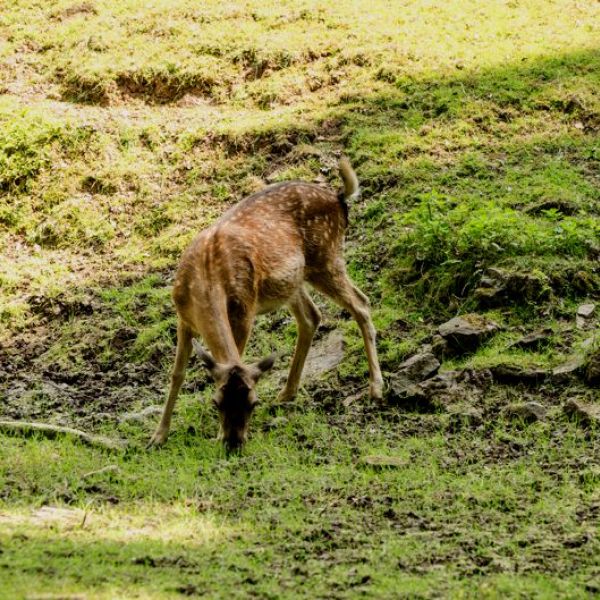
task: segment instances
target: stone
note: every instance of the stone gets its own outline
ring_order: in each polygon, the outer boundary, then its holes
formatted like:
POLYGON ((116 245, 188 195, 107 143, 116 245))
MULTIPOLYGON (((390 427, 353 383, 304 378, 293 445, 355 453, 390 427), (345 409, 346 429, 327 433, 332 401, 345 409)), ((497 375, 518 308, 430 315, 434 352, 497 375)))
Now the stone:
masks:
POLYGON ((585 360, 583 371, 584 380, 586 384, 596 387, 600 385, 600 348, 598 348, 589 354, 585 360))
POLYGON ((423 352, 415 355, 400 364, 395 374, 390 377, 388 388, 386 395, 386 401, 392 404, 403 405, 407 408, 418 408, 419 403, 426 399, 423 391, 416 385, 420 382, 428 379, 436 374, 440 366, 439 360, 430 352, 423 352))
POLYGON ((511 418, 520 419, 528 423, 544 420, 546 418, 547 410, 543 405, 537 402, 529 401, 531 402, 519 403, 514 403, 510 404, 505 408, 504 413, 507 417, 511 418))
POLYGON ((454 354, 461 354, 475 351, 482 343, 499 330, 499 326, 494 322, 478 314, 467 314, 465 315, 456 317, 441 325, 438 330, 440 335, 448 344, 448 350, 454 354))
POLYGON ((577 310, 577 315, 587 319, 591 317, 595 313, 596 305, 592 303, 588 304, 584 304, 579 306, 577 310))
POLYGON ((481 305, 487 307, 497 307, 512 303, 536 302, 549 298, 551 291, 548 278, 542 273, 536 272, 514 272, 496 268, 489 268, 480 281, 480 286, 475 291, 475 296, 481 305))
POLYGON ((335 330, 330 332, 321 339, 313 344, 307 357, 303 372, 303 377, 307 380, 314 378, 322 374, 332 370, 340 364, 344 356, 344 341, 342 331, 335 330))
POLYGON ((556 367, 552 371, 552 378, 555 383, 565 383, 579 375, 584 365, 584 360, 582 356, 578 356, 556 367))
POLYGON ((502 306, 506 301, 505 289, 500 286, 487 286, 483 287, 475 288, 474 295, 477 300, 480 307, 485 308, 490 308, 502 306))
POLYGON ((440 366, 439 360, 430 352, 424 352, 414 355, 399 365, 397 370, 397 374, 401 375, 414 382, 420 382, 436 374, 440 366))
POLYGON ((582 343, 581 341, 580 347, 582 351, 586 351, 591 350, 594 346, 596 342, 596 340, 595 336, 590 336, 592 337, 586 338, 582 343))
POLYGON ((423 391, 412 381, 404 377, 396 377, 392 376, 389 380, 389 383, 385 393, 385 401, 389 404, 401 406, 407 409, 416 410, 420 409, 423 403, 427 398, 423 391))
POLYGON ((440 334, 435 334, 431 340, 431 352, 437 359, 441 361, 446 354, 448 354, 448 343, 440 334))
POLYGON ((548 210, 553 210, 568 216, 575 214, 577 211, 577 205, 574 203, 568 200, 560 198, 545 198, 527 207, 524 212, 531 214, 540 214, 548 210))
POLYGON ((577 310, 576 319, 576 327, 579 329, 586 329, 592 324, 593 320, 592 318, 596 309, 596 305, 592 303, 584 304, 579 306, 577 310))
POLYGON ((563 406, 563 411, 568 417, 576 419, 581 424, 586 427, 595 426, 600 426, 600 405, 590 404, 585 403, 580 400, 571 397, 563 406))
POLYGON ((459 371, 448 371, 439 373, 420 383, 413 383, 406 379, 400 380, 392 380, 386 398, 389 403, 401 406, 406 409, 421 412, 445 411, 449 405, 470 403, 472 405, 478 403, 492 382, 492 374, 486 370, 477 371, 470 369, 464 369, 459 371))
POLYGON ((531 369, 509 364, 500 364, 490 368, 492 374, 495 382, 502 384, 514 384, 537 385, 541 383, 546 379, 548 372, 542 369, 531 369))
POLYGON ((551 340, 553 332, 551 328, 546 328, 531 333, 510 345, 509 347, 527 350, 536 350, 548 345, 551 340))

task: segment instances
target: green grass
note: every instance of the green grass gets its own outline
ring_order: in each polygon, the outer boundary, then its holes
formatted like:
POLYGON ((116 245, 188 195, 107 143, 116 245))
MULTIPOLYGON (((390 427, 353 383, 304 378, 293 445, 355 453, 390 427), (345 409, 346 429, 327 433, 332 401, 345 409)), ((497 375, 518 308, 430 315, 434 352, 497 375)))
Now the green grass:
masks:
MULTIPOLYGON (((254 438, 244 458, 224 460, 208 434, 215 428, 215 416, 184 397, 182 422, 196 423, 192 431, 177 431, 165 451, 146 453, 137 449, 119 459, 65 442, 6 440, 3 451, 4 472, 21 474, 17 480, 4 477, 5 500, 11 508, 3 512, 3 565, 20 564, 23 573, 7 573, 6 583, 13 594, 52 587, 58 591, 93 590, 97 597, 109 597, 124 585, 130 597, 168 597, 179 587, 190 586, 197 594, 274 597, 286 592, 295 597, 353 596, 384 597, 443 594, 452 596, 486 594, 489 598, 519 592, 549 598, 555 590, 567 597, 581 596, 597 568, 597 530, 584 511, 598 499, 597 481, 584 479, 583 472, 557 477, 557 469, 579 462, 598 444, 573 429, 558 442, 544 425, 526 433, 501 422, 466 436, 433 430, 426 438, 415 437, 383 420, 369 420, 360 426, 347 420, 341 430, 328 427, 318 415, 291 412, 288 423, 254 438), (87 510, 86 523, 50 523, 32 528, 31 505, 64 503, 87 510), (359 457, 376 453, 404 458, 405 468, 377 470, 357 463, 359 457), (83 478, 83 474, 116 461, 119 471, 83 478), (51 568, 40 566, 42 552, 51 568), (505 576, 517 568, 519 576, 505 576)), ((258 414, 258 428, 269 423, 267 416, 258 414)))
MULTIPOLYGON (((127 453, 111 455, 64 440, 2 436, 0 455, 0 597, 82 593, 89 597, 407 597, 592 597, 598 590, 598 432, 566 420, 559 406, 569 396, 595 401, 594 391, 580 385, 534 389, 493 386, 481 403, 485 424, 456 430, 448 414, 426 414, 389 408, 381 414, 363 400, 343 403, 365 383, 367 368, 358 328, 337 308, 318 297, 326 327, 343 330, 346 357, 336 370, 306 384, 297 402, 274 417, 275 380, 265 381, 250 443, 242 458, 224 459, 214 439, 217 429, 204 373, 191 365, 168 445, 158 453, 143 450, 156 418, 121 422, 122 414, 162 403, 174 350, 175 317, 169 295, 177 258, 193 236, 235 201, 271 182, 297 178, 339 185, 334 155, 345 152, 358 172, 364 195, 351 209, 346 255, 352 277, 371 298, 382 366, 387 375, 430 338, 439 323, 457 314, 478 310, 504 328, 473 355, 446 361, 442 367, 483 369, 502 363, 550 369, 596 345, 597 319, 589 330, 574 327, 578 304, 600 299, 600 142, 600 52, 598 45, 600 5, 562 0, 429 2, 248 2, 244 6, 210 1, 14 2, 0 13, 0 396, 2 417, 56 422, 129 439, 127 453), (476 291, 493 268, 528 282, 502 303, 488 307, 476 291), (549 407, 548 421, 530 426, 502 419, 507 402, 538 400, 549 407), (82 509, 86 522, 41 522, 35 511, 48 504, 82 509), (534 352, 509 348, 525 332, 544 327, 552 328, 551 344, 534 352), (359 461, 369 453, 401 457, 404 467, 378 470, 359 461), (84 477, 111 463, 119 470, 84 477)), ((296 329, 283 310, 257 321, 247 355, 292 350, 296 329)))

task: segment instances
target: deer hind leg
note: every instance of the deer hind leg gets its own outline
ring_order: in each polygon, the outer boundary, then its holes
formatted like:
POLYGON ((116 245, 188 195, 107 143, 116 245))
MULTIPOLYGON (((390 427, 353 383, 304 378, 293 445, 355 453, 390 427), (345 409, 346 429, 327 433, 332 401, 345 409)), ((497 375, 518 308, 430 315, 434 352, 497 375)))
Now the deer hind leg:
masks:
POLYGON ((376 332, 371 318, 368 298, 351 281, 348 276, 343 262, 338 261, 329 270, 320 273, 309 281, 317 289, 332 299, 336 303, 350 312, 360 328, 364 342, 368 361, 370 376, 369 394, 372 399, 381 399, 383 391, 383 380, 378 359, 376 347, 376 332))
POLYGON ((282 402, 292 400, 297 392, 306 357, 310 348, 312 340, 320 322, 321 316, 320 312, 304 288, 300 288, 297 294, 290 300, 289 305, 290 309, 296 320, 298 329, 298 333, 296 345, 292 362, 285 387, 278 396, 277 401, 282 402))
POLYGON ((162 416, 159 424, 148 445, 160 446, 166 441, 170 428, 171 418, 175 403, 184 379, 185 371, 192 349, 192 332, 179 320, 177 332, 177 345, 175 363, 172 371, 169 395, 164 407, 162 416))

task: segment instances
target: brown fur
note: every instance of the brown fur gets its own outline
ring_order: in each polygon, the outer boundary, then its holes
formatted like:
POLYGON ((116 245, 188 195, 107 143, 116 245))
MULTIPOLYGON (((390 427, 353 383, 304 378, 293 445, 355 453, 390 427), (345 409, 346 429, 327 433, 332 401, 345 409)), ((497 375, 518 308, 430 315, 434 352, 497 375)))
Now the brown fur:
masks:
POLYGON ((339 165, 345 191, 339 196, 331 190, 306 182, 287 182, 273 185, 244 199, 224 214, 216 223, 202 231, 183 254, 175 279, 173 297, 179 318, 177 353, 170 392, 161 422, 151 441, 154 445, 164 443, 168 434, 171 415, 191 350, 193 336, 200 336, 213 354, 204 353, 204 359, 217 384, 223 436, 233 445, 240 445, 245 439, 249 417, 255 402, 254 385, 264 371, 257 365, 244 366, 241 359, 255 316, 287 303, 298 324, 298 339, 287 383, 279 397, 280 401, 288 400, 296 394, 304 361, 321 315, 304 288, 305 281, 350 311, 360 326, 365 342, 370 370, 370 392, 373 397, 381 398, 382 381, 375 346, 375 332, 370 317, 367 298, 348 279, 342 254, 347 217, 346 200, 358 196, 358 181, 348 162, 343 159, 339 165), (245 381, 246 389, 231 385, 231 377, 245 381), (228 427, 235 420, 236 427, 228 427))

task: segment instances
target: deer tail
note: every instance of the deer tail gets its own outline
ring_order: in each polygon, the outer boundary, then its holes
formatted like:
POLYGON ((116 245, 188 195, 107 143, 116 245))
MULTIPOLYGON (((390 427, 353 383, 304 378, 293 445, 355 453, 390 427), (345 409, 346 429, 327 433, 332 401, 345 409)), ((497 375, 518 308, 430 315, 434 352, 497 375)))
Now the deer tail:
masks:
POLYGON ((349 218, 349 203, 355 202, 360 196, 360 188, 358 179, 349 161, 346 157, 342 157, 339 162, 339 167, 340 175, 342 179, 344 187, 343 191, 340 191, 338 195, 338 199, 343 210, 346 228, 348 226, 349 218))
POLYGON ((358 179, 347 157, 342 157, 339 162, 339 166, 340 174, 344 184, 343 199, 346 203, 351 203, 357 200, 360 196, 360 189, 358 179))

